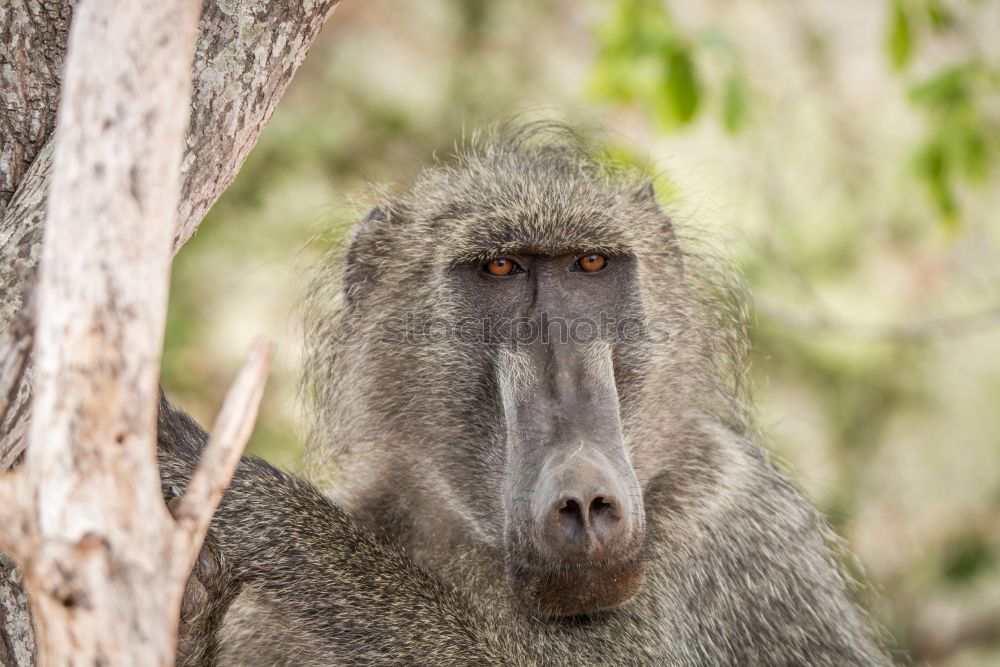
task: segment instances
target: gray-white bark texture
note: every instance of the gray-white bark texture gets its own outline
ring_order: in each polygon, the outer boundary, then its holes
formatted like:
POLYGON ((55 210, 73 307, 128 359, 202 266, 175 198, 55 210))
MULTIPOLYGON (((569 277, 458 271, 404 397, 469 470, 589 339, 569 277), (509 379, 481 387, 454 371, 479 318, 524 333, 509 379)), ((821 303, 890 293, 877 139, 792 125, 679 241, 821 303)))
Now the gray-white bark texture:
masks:
MULTIPOLYGON (((41 251, 47 195, 52 175, 52 136, 69 24, 76 3, 71 0, 11 0, 0 4, 0 122, 0 374, 18 364, 16 373, 8 372, 6 385, 0 376, 0 471, 22 456, 28 430, 33 361, 20 362, 20 351, 31 348, 30 327, 18 327, 18 315, 33 284, 41 251)), ((203 216, 234 177, 337 0, 204 0, 193 70, 193 94, 189 129, 181 165, 181 193, 173 235, 174 253, 195 231, 203 216)), ((0 664, 21 667, 35 664, 33 636, 19 577, 7 559, 0 558, 0 664)))
POLYGON ((34 635, 29 612, 29 605, 20 574, 11 561, 4 554, 0 553, 0 665, 21 667, 35 664, 35 652, 34 635))

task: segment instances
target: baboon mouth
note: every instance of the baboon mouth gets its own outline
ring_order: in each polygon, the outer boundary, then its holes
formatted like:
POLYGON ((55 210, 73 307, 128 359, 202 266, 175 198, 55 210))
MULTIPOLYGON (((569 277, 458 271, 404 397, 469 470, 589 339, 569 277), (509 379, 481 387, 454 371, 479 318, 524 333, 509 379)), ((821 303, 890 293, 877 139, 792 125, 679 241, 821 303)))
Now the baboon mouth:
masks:
POLYGON ((641 559, 635 559, 627 562, 592 565, 577 565, 550 570, 522 570, 510 573, 510 584, 516 595, 530 611, 550 617, 570 617, 612 610, 631 600, 638 591, 644 577, 644 566, 641 559))

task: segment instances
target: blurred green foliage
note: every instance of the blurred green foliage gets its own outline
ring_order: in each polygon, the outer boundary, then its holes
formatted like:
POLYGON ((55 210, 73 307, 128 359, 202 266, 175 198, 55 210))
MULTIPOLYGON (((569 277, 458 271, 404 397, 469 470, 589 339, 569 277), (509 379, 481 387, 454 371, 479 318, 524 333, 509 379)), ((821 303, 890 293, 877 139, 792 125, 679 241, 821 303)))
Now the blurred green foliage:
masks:
MULTIPOLYGON (((955 180, 961 178, 983 183, 997 160, 999 121, 996 107, 1000 69, 1000 63, 987 63, 973 47, 959 61, 931 74, 911 87, 910 98, 913 103, 923 108, 929 116, 931 130, 917 153, 916 164, 918 176, 924 180, 929 193, 945 224, 952 226, 959 224, 959 212, 955 180)), ((953 12, 938 0, 893 0, 887 47, 893 65, 901 71, 910 64, 922 33, 930 33, 925 37, 947 37, 949 33, 956 33, 960 39, 964 27, 953 12)), ((983 9, 978 12, 967 7, 966 21, 976 21, 983 9)))
POLYGON ((688 35, 678 29, 672 18, 668 4, 654 0, 618 0, 612 18, 598 28, 599 51, 592 80, 592 90, 599 96, 609 100, 647 105, 661 128, 676 129, 691 123, 703 106, 706 93, 702 70, 697 66, 697 58, 708 51, 728 61, 729 71, 721 84, 720 115, 727 130, 734 133, 741 127, 747 115, 748 96, 742 74, 736 64, 731 42, 721 33, 709 31, 696 35, 688 35))
MULTIPOLYGON (((661 129, 678 130, 694 121, 712 92, 718 97, 719 115, 726 130, 735 134, 747 120, 751 96, 748 83, 739 63, 742 56, 723 32, 711 29, 691 34, 679 29, 671 16, 670 3, 659 0, 616 0, 612 17, 598 28, 599 52, 592 79, 592 90, 601 98, 623 103, 637 103, 647 108, 661 129), (725 62, 718 81, 709 81, 698 61, 713 58, 725 62)), ((994 169, 1000 149, 1000 114, 997 94, 1000 90, 1000 63, 986 61, 971 44, 954 64, 949 64, 911 85, 910 100, 929 115, 928 134, 915 153, 916 176, 922 180, 944 226, 955 227, 960 219, 956 180, 983 184, 994 169)), ((885 49, 892 66, 902 73, 915 57, 921 42, 960 36, 968 24, 987 14, 985 2, 966 6, 961 18, 939 0, 887 0, 885 49)))
MULTIPOLYGON (((960 215, 956 181, 962 179, 983 184, 995 167, 1000 149, 1000 63, 986 58, 970 41, 956 61, 912 84, 910 95, 912 103, 924 109, 929 118, 930 131, 918 150, 915 162, 918 176, 923 180, 944 224, 953 227, 959 223, 960 215)), ((901 71, 911 63, 919 42, 935 39, 962 38, 968 28, 967 24, 988 17, 987 3, 967 3, 961 16, 938 0, 892 0, 891 19, 886 39, 887 50, 894 66, 901 71)))
POLYGON ((868 570, 855 570, 872 581, 872 611, 893 636, 901 655, 912 649, 936 666, 998 665, 1000 649, 989 633, 960 633, 1000 614, 1000 214, 997 168, 1000 114, 1000 0, 842 0, 838 2, 711 0, 695 3, 661 0, 428 0, 418 3, 369 0, 341 5, 304 64, 238 178, 176 260, 163 375, 166 389, 204 423, 209 422, 251 339, 261 332, 280 343, 251 450, 294 469, 299 456, 297 307, 311 268, 371 203, 376 185, 407 184, 421 167, 448 154, 477 127, 514 115, 564 119, 604 143, 609 159, 638 166, 653 176, 660 201, 695 245, 740 267, 752 293, 753 376, 760 424, 777 458, 848 540, 868 570))
POLYGON ((913 32, 906 0, 891 0, 889 27, 886 42, 886 47, 894 67, 900 69, 908 63, 913 53, 913 32))
POLYGON ((1000 156, 1000 113, 997 106, 1000 102, 1000 66, 991 68, 977 61, 950 66, 915 85, 910 90, 910 100, 925 111, 929 118, 931 129, 918 151, 916 163, 918 173, 925 183, 944 221, 953 226, 959 222, 960 210, 956 189, 956 181, 963 178, 978 184, 987 184, 1000 156))
POLYGON ((971 533, 950 544, 943 555, 942 574, 948 580, 960 583, 973 581, 996 565, 997 555, 995 547, 980 535, 976 533, 971 533))

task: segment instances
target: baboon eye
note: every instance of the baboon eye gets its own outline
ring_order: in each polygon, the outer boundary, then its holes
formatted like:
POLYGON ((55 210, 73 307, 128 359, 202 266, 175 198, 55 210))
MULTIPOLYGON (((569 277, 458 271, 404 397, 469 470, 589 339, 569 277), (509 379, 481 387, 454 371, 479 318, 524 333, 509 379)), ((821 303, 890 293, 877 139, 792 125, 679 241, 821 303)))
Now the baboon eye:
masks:
POLYGON ((498 257, 484 263, 483 268, 487 273, 493 276, 502 277, 523 271, 519 265, 513 260, 507 257, 498 257))
POLYGON ((580 270, 592 273, 600 271, 607 265, 607 258, 599 254, 594 253, 581 256, 576 263, 576 267, 580 270))

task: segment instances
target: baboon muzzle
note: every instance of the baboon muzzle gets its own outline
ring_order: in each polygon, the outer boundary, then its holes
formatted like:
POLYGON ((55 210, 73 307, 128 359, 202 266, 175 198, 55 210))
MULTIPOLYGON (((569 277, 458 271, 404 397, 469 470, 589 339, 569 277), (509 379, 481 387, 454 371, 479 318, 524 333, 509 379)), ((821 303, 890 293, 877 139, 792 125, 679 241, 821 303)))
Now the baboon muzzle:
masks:
POLYGON ((610 349, 607 344, 539 343, 504 355, 500 375, 516 382, 514 387, 501 380, 507 431, 507 539, 509 572, 512 586, 532 609, 563 617, 613 608, 633 597, 641 581, 644 526, 641 490, 625 450, 610 349))

